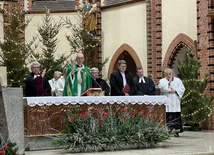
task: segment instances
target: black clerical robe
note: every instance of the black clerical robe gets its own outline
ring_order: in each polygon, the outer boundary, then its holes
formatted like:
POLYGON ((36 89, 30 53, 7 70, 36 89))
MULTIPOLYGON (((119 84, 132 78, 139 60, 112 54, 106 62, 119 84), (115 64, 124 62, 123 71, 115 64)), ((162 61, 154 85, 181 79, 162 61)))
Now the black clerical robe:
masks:
MULTIPOLYGON (((124 87, 123 79, 122 75, 119 70, 114 71, 116 72, 111 73, 110 78, 111 94, 111 96, 125 96, 125 94, 122 90, 124 87)), ((127 93, 130 95, 134 95, 135 91, 134 82, 132 77, 128 71, 125 71, 125 75, 126 81, 130 88, 130 91, 127 93)))
POLYGON ((135 94, 138 95, 155 95, 155 85, 151 78, 143 76, 144 80, 144 82, 142 79, 140 83, 139 81, 139 76, 138 78, 137 76, 133 78, 135 85, 135 92, 136 90, 135 94))
POLYGON ((51 96, 51 88, 49 83, 47 79, 46 78, 41 76, 42 75, 37 75, 35 78, 33 73, 30 74, 28 74, 25 78, 25 90, 24 88, 25 95, 26 97, 41 96, 51 96))
POLYGON ((109 96, 110 90, 110 88, 106 81, 100 78, 93 79, 92 77, 92 88, 101 88, 102 90, 103 92, 104 90, 104 95, 107 96, 109 96))

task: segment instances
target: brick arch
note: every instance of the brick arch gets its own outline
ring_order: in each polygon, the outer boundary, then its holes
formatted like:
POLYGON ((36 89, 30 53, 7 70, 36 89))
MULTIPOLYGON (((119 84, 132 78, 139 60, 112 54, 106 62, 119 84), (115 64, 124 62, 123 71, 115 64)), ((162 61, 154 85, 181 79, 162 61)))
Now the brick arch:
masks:
POLYGON ((130 54, 134 61, 137 67, 138 66, 142 66, 139 58, 137 54, 133 48, 127 44, 122 44, 117 50, 113 56, 110 63, 108 71, 108 78, 113 71, 114 71, 113 69, 115 65, 117 62, 118 57, 125 51, 126 51, 130 54))
POLYGON ((197 55, 196 43, 188 36, 185 34, 181 33, 177 35, 173 40, 169 46, 166 53, 164 57, 163 66, 162 64, 162 69, 166 69, 164 68, 171 67, 173 65, 175 58, 177 55, 179 51, 182 47, 185 47, 190 50, 192 56, 196 57, 197 55))

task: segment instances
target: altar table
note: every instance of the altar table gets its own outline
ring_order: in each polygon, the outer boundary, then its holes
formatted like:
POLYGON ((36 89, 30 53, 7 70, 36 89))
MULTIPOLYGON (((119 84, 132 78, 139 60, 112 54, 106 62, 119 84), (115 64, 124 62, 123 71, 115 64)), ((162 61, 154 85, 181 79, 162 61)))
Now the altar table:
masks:
POLYGON ((81 106, 86 112, 90 106, 99 106, 99 105, 103 106, 112 105, 116 104, 126 106, 133 106, 133 108, 140 110, 145 109, 143 110, 148 110, 156 112, 158 116, 165 118, 165 105, 170 104, 170 99, 165 96, 92 96, 70 97, 64 96, 62 97, 25 97, 24 100, 25 110, 24 108, 25 126, 25 134, 28 136, 45 136, 55 134, 60 134, 64 128, 65 124, 65 120, 68 118, 67 114, 69 110, 70 110, 72 106, 77 105, 81 106))

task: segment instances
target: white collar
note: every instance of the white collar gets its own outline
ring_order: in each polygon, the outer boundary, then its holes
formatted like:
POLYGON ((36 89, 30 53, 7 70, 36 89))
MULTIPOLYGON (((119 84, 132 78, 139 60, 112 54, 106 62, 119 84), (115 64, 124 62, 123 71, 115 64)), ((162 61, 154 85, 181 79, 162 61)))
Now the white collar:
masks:
POLYGON ((143 83, 146 83, 144 78, 143 75, 140 79, 139 77, 139 82, 140 84, 143 80, 143 83))
POLYGON ((35 75, 34 74, 34 79, 38 77, 39 76, 41 75, 39 74, 35 75))
POLYGON ((119 72, 123 75, 125 75, 125 72, 119 72))

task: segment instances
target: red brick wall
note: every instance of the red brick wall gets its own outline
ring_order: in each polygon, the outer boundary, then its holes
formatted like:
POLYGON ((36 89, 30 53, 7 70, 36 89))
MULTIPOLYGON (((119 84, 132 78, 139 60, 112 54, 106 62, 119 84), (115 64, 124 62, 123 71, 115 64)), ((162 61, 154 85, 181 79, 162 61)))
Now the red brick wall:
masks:
MULTIPOLYGON (((101 8, 101 0, 97 0, 97 8, 98 6, 97 13, 97 20, 96 33, 97 37, 101 40, 102 38, 102 34, 101 36, 102 32, 102 16, 100 6, 101 8)), ((100 42, 99 45, 97 53, 96 58, 101 64, 102 62, 102 42, 100 42)))
POLYGON ((155 83, 158 83, 159 79, 163 78, 162 77, 162 66, 161 68, 162 62, 162 10, 161 12, 162 6, 162 0, 158 0, 152 1, 153 0, 148 0, 147 3, 147 50, 148 72, 148 76, 154 76, 152 77, 155 83))
MULTIPOLYGON (((210 96, 213 96, 214 94, 214 50, 213 41, 212 41, 214 33, 212 31, 214 30, 213 27, 214 24, 213 23, 214 21, 211 21, 211 19, 208 15, 209 11, 209 5, 211 4, 212 0, 207 1, 203 0, 197 0, 197 25, 198 45, 198 51, 199 59, 201 60, 201 64, 202 66, 200 70, 200 78, 203 78, 205 74, 206 73, 210 73, 210 80, 205 92, 207 94, 210 96)), ((202 127, 205 129, 209 129, 214 130, 214 114, 213 114, 210 117, 203 122, 202 123, 202 127)), ((214 106, 213 104, 212 109, 213 113, 214 113, 214 106)))
MULTIPOLYGON (((8 13, 12 12, 12 7, 20 7, 20 10, 23 10, 24 8, 24 0, 20 0, 19 2, 11 2, 7 1, 9 2, 5 1, 5 3, 3 5, 3 10, 5 10, 7 11, 3 13, 5 14, 7 12, 8 13)), ((23 41, 24 43, 25 39, 25 36, 23 32, 21 35, 20 33, 20 37, 23 41)), ((7 24, 5 18, 4 20, 4 26, 7 24)))

